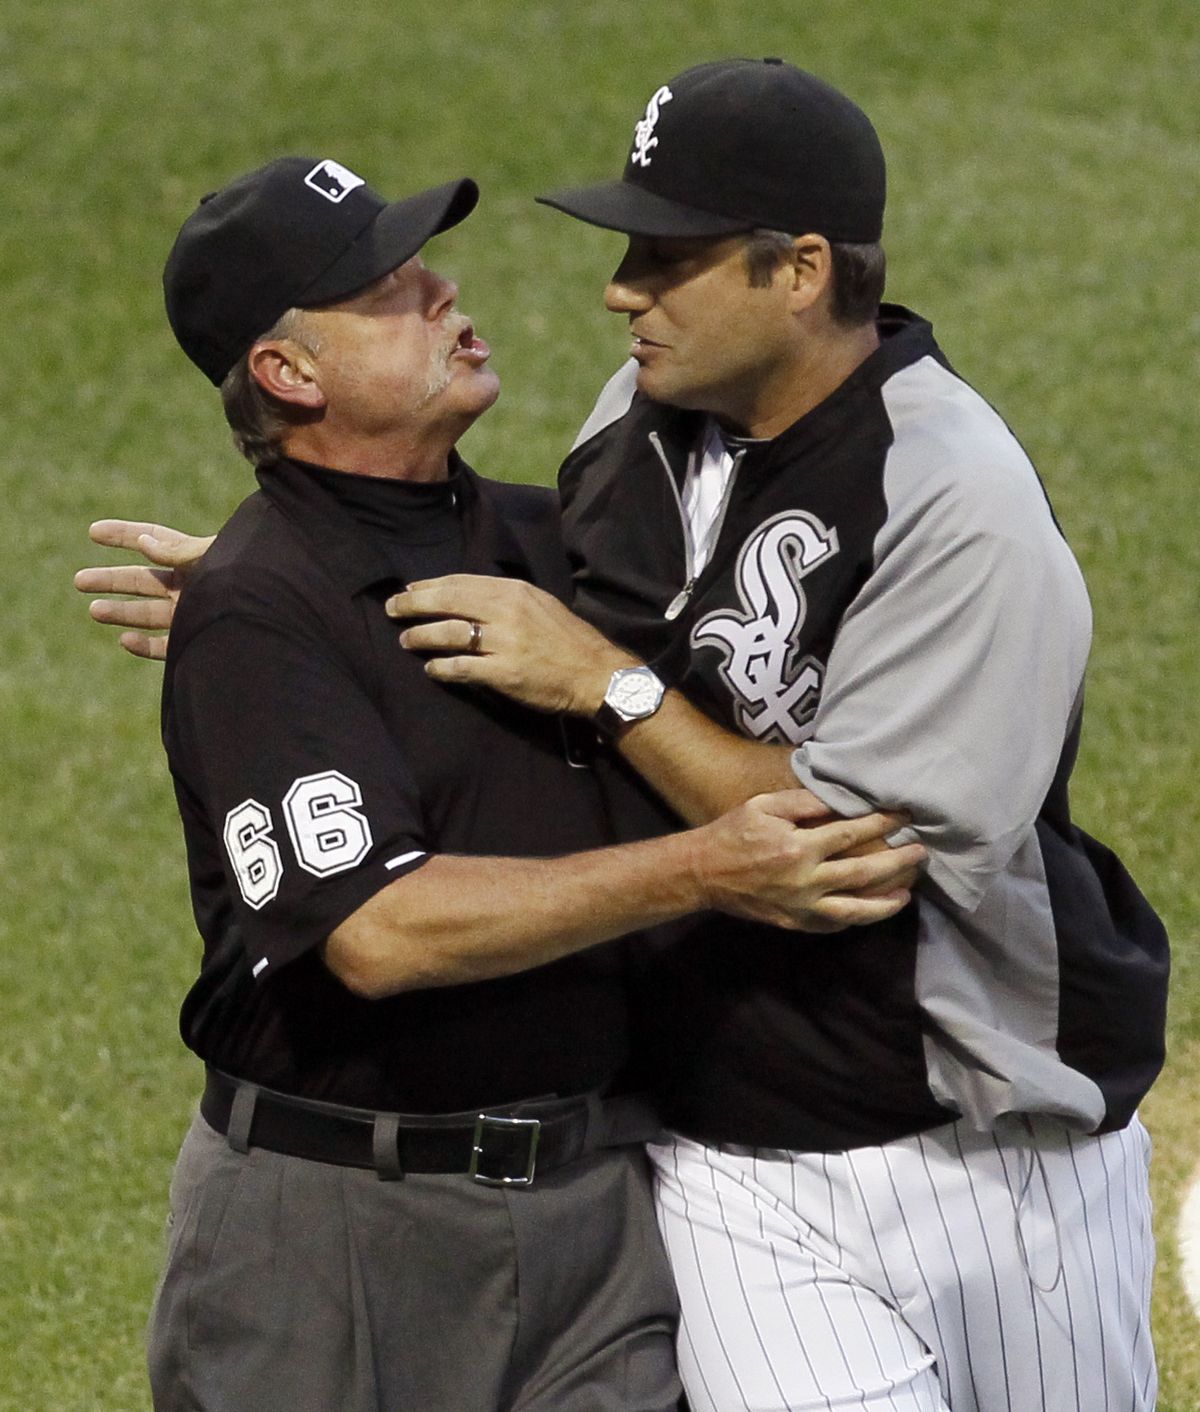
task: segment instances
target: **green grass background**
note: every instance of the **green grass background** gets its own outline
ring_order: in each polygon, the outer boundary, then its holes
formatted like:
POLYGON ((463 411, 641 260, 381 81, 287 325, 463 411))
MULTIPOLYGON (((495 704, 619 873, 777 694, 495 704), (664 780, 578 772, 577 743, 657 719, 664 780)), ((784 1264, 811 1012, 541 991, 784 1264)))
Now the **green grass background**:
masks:
POLYGON ((950 356, 1016 427, 1040 467, 1091 584, 1097 617, 1087 728, 1075 797, 1080 821, 1123 853, 1171 925, 1177 954, 1169 1070, 1147 1108, 1160 1153, 1156 1181, 1161 1259, 1156 1308, 1166 1412, 1200 1408, 1200 1338, 1177 1281, 1173 1226, 1181 1183, 1198 1161, 1194 1093, 1200 1070, 1198 815, 1196 393, 1200 271, 1195 236, 1200 9, 1193 0, 900 0, 804 6, 712 0, 314 4, 74 0, 22 7, 9 0, 0 14, 0 148, 4 164, 3 283, 5 610, 0 617, 0 868, 0 1409, 145 1409, 140 1336, 158 1262, 166 1183, 200 1073, 177 1039, 174 1014, 197 961, 178 831, 156 735, 158 671, 120 655, 69 588, 72 569, 93 560, 85 525, 110 513, 211 529, 250 487, 250 474, 227 446, 214 393, 174 347, 160 309, 159 269, 176 227, 200 193, 282 151, 336 156, 394 195, 465 173, 484 187, 482 212, 432 247, 430 259, 461 280, 463 304, 492 343, 506 393, 464 447, 479 468, 507 478, 547 480, 625 340, 598 297, 621 241, 532 205, 533 192, 618 172, 633 123, 652 88, 689 63, 729 54, 781 54, 834 80, 872 112, 891 158, 890 294, 930 315, 950 356))

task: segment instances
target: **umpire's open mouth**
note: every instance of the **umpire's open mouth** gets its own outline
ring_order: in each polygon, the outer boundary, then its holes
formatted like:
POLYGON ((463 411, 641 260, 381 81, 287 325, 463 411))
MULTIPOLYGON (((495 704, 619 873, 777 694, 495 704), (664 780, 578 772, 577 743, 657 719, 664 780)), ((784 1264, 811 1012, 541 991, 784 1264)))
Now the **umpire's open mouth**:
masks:
POLYGON ((467 323, 460 333, 452 353, 452 357, 462 357, 468 361, 480 366, 490 358, 490 346, 476 335, 473 324, 467 323))

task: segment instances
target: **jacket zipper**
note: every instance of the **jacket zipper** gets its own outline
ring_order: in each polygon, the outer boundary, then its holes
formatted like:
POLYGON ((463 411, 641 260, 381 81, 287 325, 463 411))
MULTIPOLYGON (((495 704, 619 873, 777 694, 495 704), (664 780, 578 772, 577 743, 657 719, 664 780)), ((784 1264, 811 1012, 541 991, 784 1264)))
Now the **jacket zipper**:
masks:
MULTIPOLYGON (((650 432, 648 437, 663 467, 679 514, 685 549, 685 584, 664 610, 664 619, 674 621, 682 612, 691 598, 699 572, 695 569, 696 555, 691 528, 683 505, 681 491, 675 480, 670 464, 657 432, 650 432)), ((720 536, 731 499, 735 480, 745 452, 740 449, 735 455, 718 510, 708 537, 714 545, 720 536)), ((685 476, 692 471, 695 461, 703 451, 703 446, 692 449, 689 453, 685 476)))

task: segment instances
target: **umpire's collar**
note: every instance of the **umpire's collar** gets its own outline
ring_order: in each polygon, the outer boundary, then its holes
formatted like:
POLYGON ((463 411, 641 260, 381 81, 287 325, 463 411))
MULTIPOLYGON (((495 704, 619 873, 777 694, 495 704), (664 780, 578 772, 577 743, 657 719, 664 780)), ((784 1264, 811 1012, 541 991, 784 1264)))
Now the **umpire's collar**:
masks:
MULTIPOLYGON (((306 463, 283 458, 255 469, 263 493, 298 530, 352 596, 379 582, 397 580, 397 554, 388 552, 377 532, 367 532, 342 502, 329 478, 314 477, 306 463)), ((496 509, 488 482, 480 478, 456 452, 451 452, 449 467, 465 538, 463 572, 529 578, 533 577, 527 555, 496 509)))

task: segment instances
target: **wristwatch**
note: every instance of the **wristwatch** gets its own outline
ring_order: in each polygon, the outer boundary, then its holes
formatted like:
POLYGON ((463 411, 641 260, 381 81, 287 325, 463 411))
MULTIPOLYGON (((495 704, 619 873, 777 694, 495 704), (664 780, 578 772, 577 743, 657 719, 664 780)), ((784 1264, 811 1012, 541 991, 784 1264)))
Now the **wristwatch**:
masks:
POLYGON ((609 735, 616 736, 629 725, 653 715, 661 705, 665 689, 662 682, 647 665, 620 668, 612 673, 603 701, 593 717, 597 727, 609 735))

